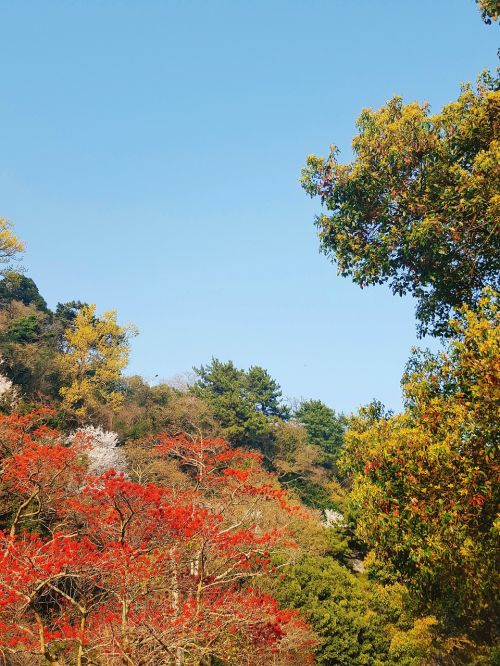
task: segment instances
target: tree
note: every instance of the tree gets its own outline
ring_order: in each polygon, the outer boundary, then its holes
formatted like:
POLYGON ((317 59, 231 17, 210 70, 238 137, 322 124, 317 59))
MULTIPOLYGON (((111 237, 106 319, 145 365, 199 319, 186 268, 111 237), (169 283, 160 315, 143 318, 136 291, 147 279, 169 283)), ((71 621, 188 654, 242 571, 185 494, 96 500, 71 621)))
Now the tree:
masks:
POLYGON ((245 392, 250 402, 254 404, 256 409, 268 417, 275 417, 284 420, 289 419, 289 408, 281 403, 282 395, 281 388, 276 380, 273 379, 266 370, 258 366, 251 366, 245 376, 245 392))
POLYGON ((0 416, 0 496, 1 510, 0 527, 12 536, 26 530, 42 531, 46 534, 56 531, 64 498, 79 492, 85 471, 84 450, 81 446, 67 447, 60 433, 46 425, 49 419, 53 417, 54 412, 47 409, 40 409, 22 416, 16 414, 0 416))
POLYGON ((194 368, 194 371, 199 378, 195 386, 197 392, 206 395, 217 397, 231 392, 240 393, 244 382, 244 371, 235 367, 233 361, 223 362, 213 357, 211 363, 206 366, 200 366, 200 368, 194 368))
POLYGON ((440 112, 432 115, 428 104, 413 103, 404 105, 401 98, 395 97, 379 110, 365 109, 357 120, 358 134, 353 140, 354 161, 342 165, 337 159, 338 149, 333 145, 327 159, 309 155, 302 177, 303 187, 310 196, 319 196, 328 213, 316 217, 322 251, 337 264, 340 275, 352 277, 361 287, 388 282, 393 293, 401 295, 409 293, 417 299, 416 315, 419 321, 419 333, 450 334, 449 319, 463 304, 475 307, 485 286, 498 287, 500 271, 500 216, 498 194, 500 186, 500 155, 499 132, 500 104, 499 79, 484 73, 479 79, 475 90, 469 85, 464 86, 457 101, 444 106, 440 112))
POLYGON ((50 311, 35 282, 21 273, 10 270, 3 272, 3 277, 0 281, 0 351, 5 372, 13 383, 18 386, 24 400, 51 403, 58 399, 61 386, 60 370, 57 360, 62 344, 65 328, 71 323, 62 319, 50 311))
POLYGON ((117 325, 115 311, 106 312, 99 319, 95 313, 95 305, 79 307, 72 326, 66 330, 64 352, 61 357, 61 366, 66 375, 66 384, 61 390, 63 401, 63 408, 74 414, 81 420, 98 413, 101 407, 108 406, 113 412, 123 400, 123 395, 118 386, 122 370, 127 366, 130 347, 130 337, 136 333, 135 327, 117 325))
POLYGON ((3 273, 3 278, 0 282, 0 303, 4 306, 12 301, 17 301, 21 302, 25 305, 33 305, 39 310, 43 312, 48 312, 47 303, 40 294, 37 286, 34 281, 21 273, 9 270, 3 273))
POLYGON ((255 366, 246 371, 236 368, 232 361, 224 362, 214 358, 209 365, 194 369, 199 378, 193 388, 194 394, 208 401, 212 407, 216 421, 220 424, 224 436, 232 443, 257 448, 263 451, 268 458, 272 460, 274 443, 273 420, 286 420, 290 417, 288 408, 281 403, 281 390, 278 383, 262 368, 255 366))
POLYGON ((476 0, 477 5, 478 4, 483 20, 486 24, 490 24, 495 21, 497 21, 500 15, 500 2, 497 0, 476 0))
POLYGON ((82 309, 84 307, 88 307, 88 304, 75 300, 57 304, 55 314, 55 318, 60 324, 63 329, 64 329, 73 324, 78 314, 82 309))
POLYGON ((310 444, 320 447, 325 456, 326 462, 331 462, 335 461, 340 452, 343 445, 344 432, 345 428, 345 418, 342 414, 337 415, 334 410, 330 408, 319 400, 308 400, 301 403, 295 413, 295 418, 305 427, 310 444))
POLYGON ((119 446, 119 439, 117 434, 112 431, 107 431, 100 427, 88 425, 70 434, 68 441, 74 448, 80 445, 88 448, 88 470, 89 474, 98 475, 112 469, 117 472, 124 472, 126 468, 123 451, 119 446))
POLYGON ((329 487, 330 478, 323 464, 323 455, 321 449, 308 441, 307 433, 303 427, 294 421, 279 421, 274 424, 273 432, 274 442, 272 466, 282 485, 295 491, 305 505, 317 509, 324 509, 331 508, 335 505, 329 487))
POLYGON ((434 662, 436 635, 436 621, 433 617, 419 618, 414 622, 407 611, 408 600, 405 588, 400 585, 385 586, 367 584, 331 558, 307 555, 285 573, 276 593, 280 601, 290 607, 299 609, 320 638, 315 650, 316 663, 325 666, 362 666, 369 665, 404 666, 422 666, 434 662))
POLYGON ((479 300, 477 313, 465 307, 451 326, 454 336, 446 351, 438 355, 416 354, 410 363, 404 379, 405 412, 396 416, 353 420, 347 433, 342 463, 345 470, 353 476, 354 485, 350 499, 357 522, 357 535, 367 543, 375 560, 390 565, 410 587, 422 610, 435 614, 449 633, 468 632, 469 637, 494 642, 500 600, 497 592, 495 563, 498 550, 498 504, 500 499, 497 481, 498 461, 500 382, 498 359, 500 355, 500 317, 495 295, 487 293, 479 300))
POLYGON ((22 300, 7 299, 0 309, 0 350, 3 372, 19 389, 24 399, 45 402, 57 397, 60 386, 57 362, 58 349, 51 314, 39 307, 33 301, 26 305, 22 300))
POLYGON ((282 405, 282 393, 278 382, 272 378, 266 370, 258 366, 251 366, 248 371, 236 368, 231 360, 224 363, 214 357, 209 365, 193 369, 199 378, 195 386, 197 392, 205 396, 220 397, 231 393, 239 396, 254 410, 268 417, 274 417, 285 420, 289 419, 289 410, 286 405, 282 405))
POLYGON ((183 490, 150 484, 135 483, 112 471, 83 480, 82 450, 77 446, 64 447, 61 433, 36 426, 37 414, 26 417, 0 418, 0 443, 4 443, 5 464, 0 475, 0 486, 15 494, 9 522, 13 526, 0 533, 0 655, 17 664, 49 663, 55 665, 95 663, 156 665, 206 664, 218 659, 227 664, 272 664, 307 663, 311 636, 305 623, 294 611, 279 609, 274 598, 251 587, 250 580, 271 573, 273 550, 283 548, 284 531, 256 525, 256 507, 269 503, 286 506, 283 491, 259 480, 262 471, 257 453, 231 450, 224 441, 193 441, 161 435, 155 445, 159 455, 171 455, 190 468, 194 485, 183 490), (242 499, 250 500, 245 511, 235 520, 242 499))
POLYGON ((24 245, 14 234, 12 228, 12 224, 4 218, 0 218, 0 263, 9 265, 16 256, 24 251, 24 245))

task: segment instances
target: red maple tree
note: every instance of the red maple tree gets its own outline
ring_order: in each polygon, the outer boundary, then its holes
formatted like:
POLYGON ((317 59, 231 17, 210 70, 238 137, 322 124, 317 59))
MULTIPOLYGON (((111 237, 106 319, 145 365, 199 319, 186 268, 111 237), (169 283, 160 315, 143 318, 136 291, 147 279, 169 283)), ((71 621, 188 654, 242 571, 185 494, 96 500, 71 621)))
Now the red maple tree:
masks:
POLYGON ((284 663, 297 653, 305 664, 311 643, 307 628, 295 612, 279 609, 274 599, 250 586, 251 579, 273 571, 272 552, 287 542, 283 529, 258 523, 263 503, 277 503, 280 511, 294 511, 282 490, 262 468, 259 454, 230 448, 225 441, 159 437, 154 450, 157 455, 174 457, 193 479, 190 487, 180 490, 151 483, 139 484, 112 470, 98 476, 84 478, 85 449, 77 445, 68 447, 59 432, 36 426, 37 414, 20 421, 18 417, 0 417, 0 437, 5 455, 1 472, 2 489, 11 501, 8 521, 0 535, 0 652, 27 659, 20 663, 83 664, 202 664, 214 656, 229 664, 284 663))

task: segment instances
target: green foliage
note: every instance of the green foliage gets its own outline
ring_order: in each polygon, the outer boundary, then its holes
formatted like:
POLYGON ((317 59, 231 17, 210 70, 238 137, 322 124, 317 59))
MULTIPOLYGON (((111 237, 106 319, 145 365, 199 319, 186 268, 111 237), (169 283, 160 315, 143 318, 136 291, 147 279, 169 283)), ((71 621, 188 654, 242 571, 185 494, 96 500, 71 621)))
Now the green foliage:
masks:
POLYGON ((446 352, 436 356, 415 357, 404 379, 405 411, 401 415, 374 420, 371 424, 362 419, 353 420, 347 433, 342 464, 353 475, 354 485, 350 500, 357 522, 357 535, 369 545, 376 559, 392 565, 408 584, 425 612, 433 612, 449 632, 466 632, 475 639, 494 640, 496 621, 500 610, 495 562, 499 543, 497 510, 500 498, 497 481, 499 429, 500 381, 498 361, 500 354, 500 318, 495 296, 487 293, 479 302, 477 314, 465 307, 451 327, 455 335, 446 352))
POLYGON ((3 273, 3 277, 0 281, 0 355, 3 361, 2 370, 20 390, 28 405, 40 401, 53 404, 58 401, 62 380, 59 354, 63 351, 65 331, 72 323, 83 304, 77 301, 66 304, 58 304, 55 314, 50 311, 35 282, 21 273, 9 269, 3 273))
POLYGON ((193 388, 193 394, 210 403, 216 420, 220 425, 223 434, 234 446, 248 446, 260 449, 268 458, 272 459, 274 446, 273 420, 285 420, 289 418, 289 409, 281 403, 281 391, 277 382, 261 367, 252 367, 247 371, 236 368, 231 361, 223 362, 214 358, 209 365, 194 369, 199 378, 193 388))
POLYGON ((220 397, 231 394, 237 395, 256 411, 266 416, 279 418, 285 420, 289 418, 289 409, 281 403, 282 394, 279 384, 261 367, 253 366, 247 371, 235 367, 232 361, 222 362, 214 357, 209 365, 193 369, 199 378, 196 384, 196 389, 198 393, 211 397, 220 397))
POLYGON ((330 469, 324 464, 325 454, 319 447, 310 443, 306 429, 295 420, 288 421, 274 420, 272 424, 273 448, 272 468, 277 474, 280 481, 285 487, 293 489, 303 503, 307 506, 317 509, 338 508, 338 503, 333 496, 331 485, 332 481, 332 475, 330 469))
POLYGON ((64 328, 72 324, 83 307, 88 307, 88 305, 79 301, 74 300, 69 302, 63 303, 58 303, 56 309, 55 314, 55 318, 62 324, 64 328))
POLYGON ((17 280, 18 274, 8 273, 5 279, 0 284, 11 284, 3 293, 6 298, 0 312, 0 356, 2 360, 1 373, 6 375, 15 385, 23 398, 28 401, 49 400, 57 394, 60 387, 57 363, 57 345, 51 313, 43 308, 45 301, 37 299, 38 291, 36 285, 17 280), (28 287, 19 291, 13 288, 20 284, 28 287), (23 296, 28 304, 23 303, 23 296))
POLYGON ((281 402, 282 396, 281 389, 277 381, 272 378, 266 370, 258 366, 253 366, 246 373, 242 372, 242 385, 243 393, 254 406, 256 410, 269 417, 275 417, 280 419, 287 420, 290 415, 288 407, 281 402))
POLYGON ((464 86, 458 100, 447 105, 437 114, 431 115, 428 104, 413 103, 404 105, 400 97, 395 97, 379 110, 365 109, 357 120, 358 133, 353 142, 355 161, 342 165, 337 160, 337 149, 333 145, 328 159, 309 155, 302 177, 303 188, 312 196, 319 196, 329 213, 316 218, 322 251, 338 264, 339 274, 352 277, 361 287, 388 282, 394 294, 412 294, 416 299, 420 333, 450 334, 448 319, 464 304, 475 307, 485 286, 498 287, 500 271, 500 238, 499 227, 500 205, 500 149, 499 134, 500 102, 499 81, 485 72, 475 88, 464 86))
POLYGON ((387 642, 377 625, 376 619, 370 611, 358 581, 347 569, 330 558, 312 557, 305 557, 301 563, 293 567, 286 573, 278 591, 278 598, 282 604, 302 611, 321 641, 316 653, 317 663, 327 666, 340 665, 355 666, 373 663, 377 656, 387 654, 388 647, 387 642))
POLYGON ((334 462, 338 456, 343 445, 344 432, 345 428, 345 417, 341 414, 337 415, 334 410, 327 406, 319 400, 308 400, 301 403, 295 414, 295 418, 305 427, 310 444, 320 447, 325 457, 325 462, 334 462))
POLYGON ((285 486, 294 489, 302 502, 309 507, 322 510, 327 509, 339 509, 338 504, 333 500, 328 488, 323 485, 310 480, 302 474, 284 475, 280 478, 280 482, 285 486))
POLYGON ((14 320, 9 326, 5 335, 5 339, 10 342, 16 342, 22 344, 26 344, 31 342, 35 342, 40 338, 41 328, 39 320, 34 314, 30 315, 21 317, 14 320))
POLYGON ((320 639, 316 651, 316 663, 326 666, 379 666, 386 665, 422 666, 429 663, 434 651, 436 621, 432 618, 420 618, 414 623, 406 613, 407 595, 404 587, 397 585, 385 587, 378 585, 369 585, 329 557, 305 556, 299 563, 288 570, 277 588, 276 593, 281 603, 300 610, 320 639))
POLYGON ((43 312, 48 312, 47 303, 40 294, 35 282, 21 273, 13 271, 7 271, 3 274, 3 278, 0 282, 0 304, 4 307, 13 301, 18 301, 27 306, 32 305, 39 310, 43 312))
POLYGON ((438 623, 434 617, 417 618, 413 627, 407 631, 396 631, 392 636, 389 652, 390 662, 402 666, 418 666, 429 663, 428 656, 432 653, 436 639, 436 635, 435 630, 438 623))

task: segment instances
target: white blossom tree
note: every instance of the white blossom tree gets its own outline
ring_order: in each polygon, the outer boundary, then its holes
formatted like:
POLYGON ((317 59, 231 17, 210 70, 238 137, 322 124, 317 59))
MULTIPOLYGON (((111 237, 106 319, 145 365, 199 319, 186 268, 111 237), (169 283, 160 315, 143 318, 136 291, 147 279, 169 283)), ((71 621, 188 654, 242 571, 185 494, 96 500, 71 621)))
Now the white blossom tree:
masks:
MULTIPOLYGON (((9 408, 13 408, 19 399, 20 395, 18 389, 9 378, 1 374, 0 375, 0 405, 9 408)), ((0 368, 4 362, 4 361, 0 356, 0 368)))
POLYGON ((88 468, 89 473, 98 475, 112 469, 118 472, 124 472, 126 467, 125 460, 123 453, 118 446, 119 442, 118 435, 112 431, 107 431, 100 427, 96 427, 91 425, 87 425, 78 429, 69 436, 69 443, 71 444, 77 441, 81 443, 89 445, 88 456, 89 463, 88 468))

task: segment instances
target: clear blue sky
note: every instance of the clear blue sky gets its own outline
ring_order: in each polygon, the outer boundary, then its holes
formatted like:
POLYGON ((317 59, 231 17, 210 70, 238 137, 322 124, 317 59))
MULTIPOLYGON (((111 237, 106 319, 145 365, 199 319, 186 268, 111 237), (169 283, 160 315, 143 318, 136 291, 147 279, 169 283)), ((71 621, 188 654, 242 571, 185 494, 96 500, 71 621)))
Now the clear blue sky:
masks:
POLYGON ((319 253, 313 218, 319 204, 307 198, 297 183, 307 153, 324 154, 334 141, 348 159, 355 118, 363 106, 380 106, 395 92, 410 100, 429 100, 435 110, 456 96, 461 81, 474 79, 482 68, 495 66, 499 28, 483 26, 473 0, 359 0, 32 0, 0 1, 1 123, 0 214, 11 219, 29 248, 24 263, 50 305, 73 299, 96 303, 99 310, 117 309, 120 321, 137 323, 141 334, 134 342, 130 371, 165 378, 210 360, 212 354, 240 365, 261 364, 280 382, 286 397, 318 397, 340 410, 352 410, 376 396, 392 408, 400 407, 400 377, 411 346, 416 343, 412 302, 393 297, 385 287, 363 290, 336 275, 336 269, 319 253))

